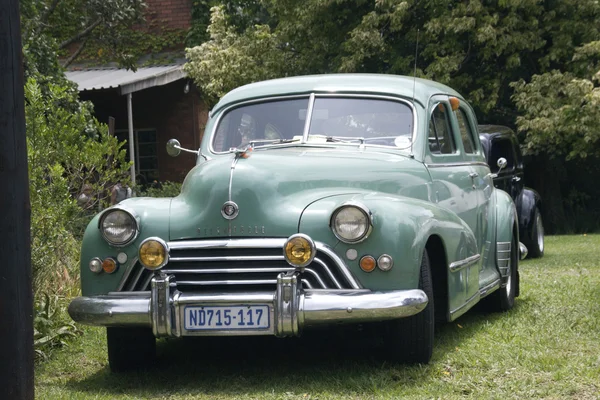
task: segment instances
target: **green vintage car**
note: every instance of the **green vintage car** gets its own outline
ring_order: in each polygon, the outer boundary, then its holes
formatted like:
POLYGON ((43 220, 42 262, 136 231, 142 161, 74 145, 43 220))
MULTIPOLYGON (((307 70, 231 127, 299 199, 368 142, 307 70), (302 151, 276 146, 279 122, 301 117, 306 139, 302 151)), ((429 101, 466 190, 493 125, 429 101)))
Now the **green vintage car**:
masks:
POLYGON ((312 327, 377 322, 389 356, 397 361, 426 363, 431 359, 435 324, 453 321, 483 299, 496 310, 511 309, 519 292, 518 255, 518 221, 511 197, 493 187, 493 176, 484 157, 472 108, 455 90, 433 81, 388 75, 339 74, 288 78, 249 84, 226 94, 211 112, 200 150, 182 149, 175 139, 166 144, 171 156, 185 150, 197 155, 197 164, 187 175, 180 195, 174 198, 132 198, 103 211, 91 221, 84 235, 81 259, 82 296, 73 300, 68 311, 76 322, 106 327, 110 368, 116 371, 143 365, 153 359, 157 337, 257 335, 298 336, 312 327))

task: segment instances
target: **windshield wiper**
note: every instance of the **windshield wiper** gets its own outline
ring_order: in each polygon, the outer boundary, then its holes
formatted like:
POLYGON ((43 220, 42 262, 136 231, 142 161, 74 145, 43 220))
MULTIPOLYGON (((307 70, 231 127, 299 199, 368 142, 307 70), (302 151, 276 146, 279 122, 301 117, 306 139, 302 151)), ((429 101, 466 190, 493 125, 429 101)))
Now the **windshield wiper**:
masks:
POLYGON ((334 142, 349 143, 353 143, 357 141, 360 143, 358 144, 364 144, 365 140, 365 138, 361 137, 351 137, 331 136, 327 136, 326 138, 326 142, 334 142))
POLYGON ((298 141, 300 141, 300 139, 262 139, 258 140, 253 140, 249 142, 249 145, 253 147, 258 143, 263 143, 263 147, 264 145, 281 144, 290 143, 298 141))

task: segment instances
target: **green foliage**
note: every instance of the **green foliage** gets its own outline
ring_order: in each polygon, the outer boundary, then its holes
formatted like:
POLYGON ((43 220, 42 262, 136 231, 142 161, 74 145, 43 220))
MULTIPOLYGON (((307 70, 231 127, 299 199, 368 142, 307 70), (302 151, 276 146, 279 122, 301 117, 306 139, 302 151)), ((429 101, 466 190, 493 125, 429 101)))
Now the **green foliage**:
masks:
POLYGON ((521 114, 517 119, 518 129, 526 133, 525 149, 532 154, 546 153, 555 157, 566 156, 567 160, 574 158, 585 158, 589 156, 600 157, 600 89, 594 85, 594 81, 587 79, 580 79, 572 74, 553 71, 540 75, 535 75, 529 83, 521 81, 513 83, 515 91, 513 98, 521 114))
POLYGON ((247 29, 243 34, 238 34, 234 28, 227 24, 227 19, 223 6, 212 7, 211 24, 208 29, 211 39, 201 45, 187 50, 186 54, 189 61, 185 66, 185 70, 202 88, 204 95, 213 102, 233 88, 249 82, 284 76, 287 70, 293 70, 293 66, 287 63, 291 58, 286 59, 286 54, 281 52, 278 47, 279 43, 278 37, 272 33, 268 25, 257 25, 247 29), (232 70, 238 71, 231 75, 232 70))
POLYGON ((30 78, 25 86, 28 157, 30 185, 32 258, 34 289, 37 293, 44 292, 70 294, 78 277, 79 244, 76 237, 82 233, 76 230, 85 224, 90 214, 96 212, 108 202, 109 196, 108 187, 125 177, 129 165, 125 160, 125 152, 117 139, 109 135, 106 127, 92 117, 90 104, 77 101, 76 92, 69 87, 49 84, 45 94, 36 79, 30 78))
POLYGON ((181 191, 182 184, 177 182, 166 181, 159 184, 150 186, 146 189, 141 191, 139 194, 140 197, 157 197, 155 198, 164 197, 174 197, 180 195, 181 191))
POLYGON ((34 306, 34 345, 35 355, 37 360, 46 360, 51 349, 64 346, 69 338, 74 337, 81 332, 70 319, 66 311, 65 299, 61 299, 57 296, 50 296, 44 293, 40 298, 36 299, 34 306))

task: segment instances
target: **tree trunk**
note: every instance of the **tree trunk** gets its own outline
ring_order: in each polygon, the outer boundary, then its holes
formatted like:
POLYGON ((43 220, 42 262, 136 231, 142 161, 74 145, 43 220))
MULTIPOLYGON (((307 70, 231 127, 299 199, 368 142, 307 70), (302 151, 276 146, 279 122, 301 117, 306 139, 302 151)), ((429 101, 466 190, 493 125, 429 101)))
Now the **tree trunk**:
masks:
POLYGON ((30 239, 30 210, 25 128, 23 71, 22 67, 20 22, 18 0, 1 0, 0 5, 0 183, 2 190, 0 190, 0 399, 34 399, 33 364, 33 308, 31 280, 30 239))

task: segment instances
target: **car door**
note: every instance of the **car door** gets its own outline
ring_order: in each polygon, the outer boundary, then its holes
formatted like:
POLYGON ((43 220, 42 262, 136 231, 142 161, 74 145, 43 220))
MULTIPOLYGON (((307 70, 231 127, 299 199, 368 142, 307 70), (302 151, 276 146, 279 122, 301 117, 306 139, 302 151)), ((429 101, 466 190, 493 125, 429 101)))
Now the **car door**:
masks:
MULTIPOLYGON (((469 160, 465 158, 453 113, 448 96, 433 96, 429 104, 428 139, 425 159, 432 181, 433 200, 439 205, 452 211, 467 223, 478 238, 479 222, 478 214, 479 210, 478 195, 473 183, 474 171, 469 160)), ((454 310, 464 305, 479 289, 478 274, 478 265, 474 265, 449 274, 450 311, 454 310)), ((470 256, 466 251, 466 247, 453 257, 457 260, 463 260, 470 256)))
POLYGON ((476 235, 481 258, 479 266, 479 287, 484 287, 489 283, 495 281, 497 277, 494 260, 495 225, 496 217, 493 206, 493 181, 490 169, 485 159, 484 151, 478 138, 476 118, 473 111, 466 103, 462 103, 454 112, 455 120, 460 136, 465 158, 470 164, 472 171, 473 187, 477 194, 478 205, 476 235))

